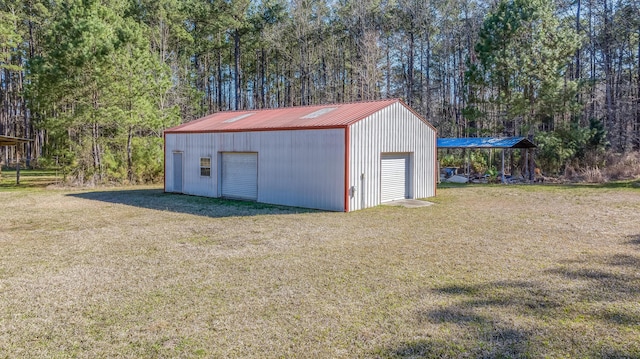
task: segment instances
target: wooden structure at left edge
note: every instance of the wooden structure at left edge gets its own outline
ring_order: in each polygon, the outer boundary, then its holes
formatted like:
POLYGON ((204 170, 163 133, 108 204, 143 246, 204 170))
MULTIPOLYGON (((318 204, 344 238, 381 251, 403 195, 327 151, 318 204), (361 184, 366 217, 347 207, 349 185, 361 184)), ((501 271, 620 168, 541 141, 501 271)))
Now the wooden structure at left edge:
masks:
MULTIPOLYGON (((20 144, 31 142, 32 140, 28 139, 15 137, 7 136, 0 135, 0 146, 16 146, 20 144)), ((18 155, 16 167, 16 184, 19 184, 20 178, 20 160, 19 155, 18 155)), ((17 153, 19 154, 19 150, 17 153)))

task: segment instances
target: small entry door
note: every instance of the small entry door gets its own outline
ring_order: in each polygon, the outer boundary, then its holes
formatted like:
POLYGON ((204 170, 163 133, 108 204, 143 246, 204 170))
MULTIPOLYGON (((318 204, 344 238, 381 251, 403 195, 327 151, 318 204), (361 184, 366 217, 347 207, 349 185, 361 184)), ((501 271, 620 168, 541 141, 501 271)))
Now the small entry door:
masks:
POLYGON ((182 193, 183 189, 183 160, 182 162, 183 157, 181 152, 174 152, 173 155, 173 192, 177 192, 182 193))

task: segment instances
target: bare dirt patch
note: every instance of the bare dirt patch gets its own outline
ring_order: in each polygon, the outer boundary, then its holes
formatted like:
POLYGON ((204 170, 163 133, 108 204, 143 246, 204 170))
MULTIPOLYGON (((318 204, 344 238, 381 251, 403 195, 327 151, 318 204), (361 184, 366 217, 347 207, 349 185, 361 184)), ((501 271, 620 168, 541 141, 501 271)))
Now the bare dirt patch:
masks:
POLYGON ((156 187, 91 191, 3 191, 0 196, 3 205, 0 232, 0 352, 7 357, 363 357, 398 358, 435 357, 640 357, 640 190, 634 189, 532 186, 441 188, 433 206, 417 208, 383 206, 347 214, 166 194, 156 187))

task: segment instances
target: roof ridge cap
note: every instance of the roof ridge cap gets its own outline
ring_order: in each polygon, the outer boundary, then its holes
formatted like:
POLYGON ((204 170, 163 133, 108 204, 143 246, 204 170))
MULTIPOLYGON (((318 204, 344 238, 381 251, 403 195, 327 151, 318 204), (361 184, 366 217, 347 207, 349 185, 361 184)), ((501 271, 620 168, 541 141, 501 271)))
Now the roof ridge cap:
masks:
POLYGON ((337 106, 357 104, 371 103, 378 102, 392 102, 401 101, 401 98, 385 98, 387 99, 367 100, 358 101, 342 102, 338 102, 319 104, 298 105, 290 106, 276 107, 249 109, 230 110, 226 110, 216 111, 206 115, 203 117, 207 117, 211 115, 224 112, 224 113, 245 112, 270 111, 268 110, 280 110, 294 108, 301 108, 316 107, 333 106, 337 106))

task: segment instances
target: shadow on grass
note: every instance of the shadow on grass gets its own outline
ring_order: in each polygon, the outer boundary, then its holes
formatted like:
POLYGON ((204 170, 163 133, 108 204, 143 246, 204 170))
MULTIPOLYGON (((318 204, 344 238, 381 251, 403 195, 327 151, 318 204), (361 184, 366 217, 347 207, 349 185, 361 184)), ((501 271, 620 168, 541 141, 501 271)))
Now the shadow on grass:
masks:
POLYGON ((640 268, 640 258, 626 254, 594 256, 588 259, 563 261, 554 268, 541 272, 540 278, 520 281, 497 281, 475 284, 456 283, 433 288, 429 291, 445 298, 447 304, 438 308, 416 312, 417 321, 427 327, 436 326, 437 333, 390 345, 378 351, 376 356, 384 358, 429 358, 452 357, 483 358, 526 358, 551 356, 597 358, 638 358, 640 354, 640 342, 629 340, 640 324, 640 310, 636 307, 640 299, 640 276, 635 269, 640 268), (596 342, 589 331, 582 332, 573 328, 594 328, 603 337, 596 342), (629 333, 622 341, 617 333, 629 333))
POLYGON ((180 194, 166 193, 161 189, 130 189, 124 190, 97 191, 69 194, 68 196, 84 199, 133 206, 142 208, 203 216, 215 218, 238 216, 247 216, 319 212, 316 210, 301 208, 266 204, 253 202, 194 196, 180 194))
POLYGON ((640 268, 640 258, 632 255, 624 254, 617 254, 610 257, 607 264, 614 266, 625 266, 635 268, 640 268))
POLYGON ((598 317, 603 320, 606 320, 618 325, 633 326, 640 325, 640 311, 633 312, 617 308, 610 308, 600 313, 598 313, 598 317))
POLYGON ((473 350, 459 342, 449 340, 437 339, 421 339, 404 343, 397 347, 381 353, 378 355, 387 358, 507 358, 515 358, 528 357, 529 335, 527 332, 510 328, 504 328, 492 323, 475 323, 477 336, 474 340, 475 344, 473 350))
POLYGON ((639 250, 640 248, 640 235, 636 235, 634 236, 629 236, 628 238, 629 240, 625 243, 627 244, 634 245, 638 247, 639 250))
POLYGON ((557 267, 546 271, 546 273, 561 276, 572 281, 582 281, 585 285, 586 290, 578 291, 579 299, 587 301, 615 301, 620 299, 635 298, 636 300, 640 298, 640 274, 637 270, 640 266, 640 257, 632 254, 624 253, 617 253, 619 254, 592 256, 586 259, 570 261, 564 261, 557 267))
POLYGON ((543 311, 550 310, 560 305, 554 298, 550 298, 544 289, 534 283, 523 281, 500 281, 484 284, 454 284, 431 289, 435 293, 449 297, 454 304, 431 310, 416 312, 418 322, 428 326, 437 325, 443 337, 429 337, 399 344, 381 351, 380 356, 386 358, 430 358, 453 357, 482 358, 518 358, 535 356, 530 353, 532 333, 526 328, 520 328, 510 322, 489 314, 494 310, 503 311, 516 309, 523 313, 538 313, 542 315, 543 311))

